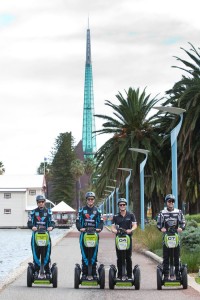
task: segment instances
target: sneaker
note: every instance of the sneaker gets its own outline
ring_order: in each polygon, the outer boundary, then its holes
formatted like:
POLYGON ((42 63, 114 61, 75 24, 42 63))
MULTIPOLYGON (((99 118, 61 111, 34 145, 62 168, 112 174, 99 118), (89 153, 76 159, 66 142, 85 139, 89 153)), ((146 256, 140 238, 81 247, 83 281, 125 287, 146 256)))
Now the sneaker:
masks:
POLYGON ((39 274, 36 270, 34 274, 34 279, 38 279, 38 276, 39 274))
POLYGON ((82 281, 87 279, 87 275, 83 274, 81 278, 82 281))
POLYGON ((132 280, 132 277, 128 277, 128 280, 132 280))
POLYGON ((122 276, 118 276, 117 279, 118 280, 122 280, 122 276))
POLYGON ((46 273, 46 279, 50 279, 50 274, 48 273, 46 273))

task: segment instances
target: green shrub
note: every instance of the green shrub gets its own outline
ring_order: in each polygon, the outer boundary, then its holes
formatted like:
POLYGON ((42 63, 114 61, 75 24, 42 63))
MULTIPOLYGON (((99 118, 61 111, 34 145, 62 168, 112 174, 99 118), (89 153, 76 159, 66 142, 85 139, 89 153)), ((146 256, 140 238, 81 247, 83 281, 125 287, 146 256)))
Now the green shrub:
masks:
POLYGON ((190 221, 193 220, 197 222, 198 223, 200 223, 200 214, 197 214, 193 215, 186 215, 185 217, 186 221, 190 221))
POLYGON ((181 246, 185 248, 188 251, 192 252, 196 252, 200 250, 200 229, 199 227, 197 228, 193 226, 187 226, 185 230, 182 232, 181 237, 181 246))
POLYGON ((193 219, 188 221, 187 220, 186 229, 189 227, 193 227, 198 228, 198 223, 194 220, 193 219))
POLYGON ((190 273, 194 273, 198 272, 200 264, 200 259, 199 252, 194 251, 191 253, 192 252, 188 252, 188 250, 184 248, 182 248, 181 251, 181 261, 184 265, 185 263, 187 264, 188 272, 190 273))
POLYGON ((149 250, 150 251, 154 252, 154 250, 162 248, 162 235, 155 225, 146 225, 144 231, 139 228, 136 229, 133 236, 133 243, 135 244, 136 248, 144 248, 149 250))

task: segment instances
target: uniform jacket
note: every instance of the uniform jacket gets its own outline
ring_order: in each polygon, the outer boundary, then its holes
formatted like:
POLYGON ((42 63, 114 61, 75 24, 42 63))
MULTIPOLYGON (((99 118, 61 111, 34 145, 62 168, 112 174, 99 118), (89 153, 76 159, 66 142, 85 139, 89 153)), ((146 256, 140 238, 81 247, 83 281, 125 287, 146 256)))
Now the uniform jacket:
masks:
POLYGON ((162 210, 158 215, 157 223, 157 227, 160 231, 163 227, 168 231, 169 228, 172 228, 177 229, 178 227, 184 230, 186 225, 185 218, 181 210, 175 208, 174 210, 170 211, 169 211, 166 209, 162 210))
POLYGON ((53 217, 51 209, 47 209, 47 208, 42 209, 36 208, 31 212, 29 216, 27 225, 29 229, 32 229, 32 227, 40 227, 38 226, 45 227, 46 229, 49 227, 55 227, 55 223, 53 217))
POLYGON ((87 206, 83 206, 79 211, 78 216, 76 222, 76 226, 79 231, 80 231, 81 228, 88 228, 86 227, 94 228, 103 229, 103 219, 101 215, 101 211, 95 206, 91 208, 87 206))

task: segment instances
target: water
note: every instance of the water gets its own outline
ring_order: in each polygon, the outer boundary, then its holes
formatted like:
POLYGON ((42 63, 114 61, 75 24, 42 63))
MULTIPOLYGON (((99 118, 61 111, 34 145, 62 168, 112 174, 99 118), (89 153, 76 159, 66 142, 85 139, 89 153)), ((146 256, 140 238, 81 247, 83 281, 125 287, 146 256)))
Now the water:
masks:
MULTIPOLYGON (((0 283, 4 281, 9 275, 25 261, 32 256, 31 245, 31 241, 32 231, 29 229, 0 229, 0 283)), ((68 229, 59 229, 55 228, 51 233, 52 244, 58 239, 65 235, 68 229)))

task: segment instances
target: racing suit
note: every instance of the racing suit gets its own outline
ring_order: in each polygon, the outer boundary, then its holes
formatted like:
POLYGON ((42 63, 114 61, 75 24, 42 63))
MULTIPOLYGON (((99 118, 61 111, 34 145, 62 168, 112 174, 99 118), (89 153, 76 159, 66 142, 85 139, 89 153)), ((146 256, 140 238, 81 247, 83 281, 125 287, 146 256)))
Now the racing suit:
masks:
MULTIPOLYGON (((45 208, 41 209, 37 208, 31 212, 29 216, 27 225, 29 229, 32 229, 32 227, 37 227, 38 229, 41 228, 47 230, 48 227, 55 227, 55 223, 53 219, 52 211, 49 209, 45 208)), ((41 247, 37 246, 36 242, 35 241, 35 233, 37 233, 33 231, 32 234, 31 245, 33 256, 33 260, 34 264, 35 272, 38 272, 40 268, 40 253, 41 247)), ((48 244, 45 248, 45 253, 44 266, 46 273, 50 273, 49 265, 50 263, 51 248, 51 244, 50 233, 49 236, 49 242, 48 244)))
MULTIPOLYGON (((102 218, 100 210, 95 206, 91 207, 85 206, 79 210, 78 216, 76 220, 76 226, 79 232, 81 228, 94 228, 102 230, 103 228, 103 218, 102 218)), ((86 248, 84 244, 84 236, 85 232, 81 232, 80 237, 80 246, 82 257, 82 274, 87 276, 88 274, 88 264, 92 263, 92 274, 93 276, 97 275, 96 273, 97 257, 98 251, 98 247, 99 241, 96 246, 97 247, 86 248), (89 263, 89 258, 91 258, 91 260, 89 263)))
MULTIPOLYGON (((175 208, 171 211, 170 211, 166 209, 162 210, 158 215, 157 224, 157 228, 161 231, 162 228, 166 228, 166 231, 170 231, 168 230, 172 228, 176 231, 178 227, 184 230, 186 225, 184 216, 181 210, 175 208)), ((164 238, 165 232, 163 235, 163 271, 165 278, 168 278, 169 274, 169 262, 170 248, 166 247, 165 243, 164 242, 164 238)), ((174 261, 175 271, 176 277, 179 276, 179 266, 180 248, 180 244, 175 248, 174 249, 174 261)))
MULTIPOLYGON (((123 255, 122 251, 123 253, 125 251, 126 267, 128 279, 132 277, 132 257, 131 259, 132 253, 132 234, 128 234, 130 237, 130 245, 129 249, 125 250, 121 251, 116 247, 117 260, 118 276, 120 278, 122 277, 122 273, 123 255)), ((127 211, 125 217, 124 217, 119 213, 113 217, 112 224, 118 225, 119 227, 127 230, 132 228, 132 223, 136 223, 136 218, 134 214, 127 211)))

